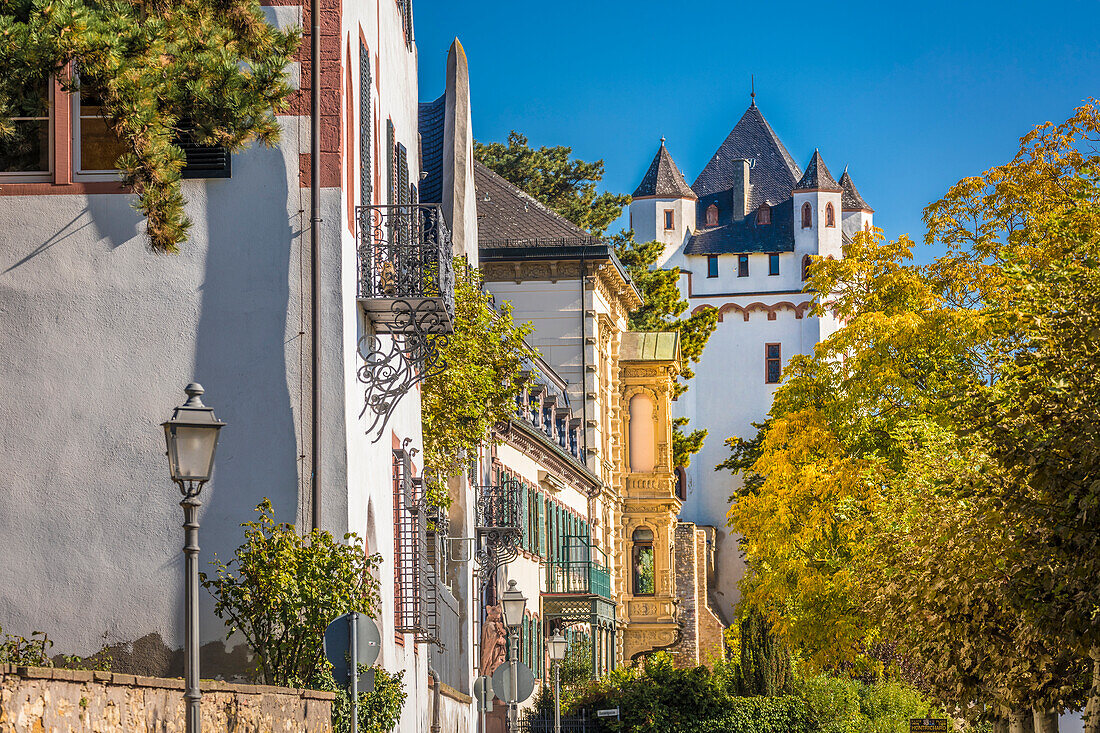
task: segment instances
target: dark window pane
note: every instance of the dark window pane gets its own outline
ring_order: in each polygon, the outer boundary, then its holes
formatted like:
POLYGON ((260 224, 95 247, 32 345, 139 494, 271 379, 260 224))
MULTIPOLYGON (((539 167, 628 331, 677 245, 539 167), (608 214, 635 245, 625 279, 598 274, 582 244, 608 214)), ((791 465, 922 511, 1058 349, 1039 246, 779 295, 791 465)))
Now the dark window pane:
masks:
POLYGON ((748 255, 738 255, 738 277, 747 277, 749 274, 749 260, 748 255))
POLYGON ((48 119, 13 120, 14 131, 12 135, 0 138, 0 172, 49 172, 49 123, 48 119))
POLYGON ((118 169, 117 159, 125 152, 124 146, 102 116, 102 109, 96 96, 86 91, 81 91, 79 123, 80 135, 79 145, 80 149, 80 171, 109 171, 118 169))
POLYGON ((780 374, 781 372, 779 360, 768 360, 767 379, 768 383, 778 383, 780 380, 780 374))
POLYGON ((769 257, 769 275, 779 275, 779 254, 770 254, 769 257))
POLYGON ((780 355, 780 346, 777 344, 768 344, 766 348, 767 348, 767 354, 768 358, 773 358, 778 359, 780 355))
POLYGON ((708 277, 718 277, 718 256, 708 256, 708 277))

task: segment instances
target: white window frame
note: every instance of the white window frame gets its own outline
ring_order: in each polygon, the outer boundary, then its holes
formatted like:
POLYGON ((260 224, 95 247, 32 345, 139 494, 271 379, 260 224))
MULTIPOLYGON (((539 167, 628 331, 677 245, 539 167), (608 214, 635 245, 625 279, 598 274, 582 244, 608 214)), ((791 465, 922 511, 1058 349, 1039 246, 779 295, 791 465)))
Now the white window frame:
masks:
MULTIPOLYGON (((55 95, 54 82, 52 76, 48 82, 47 95, 47 113, 46 117, 48 128, 48 171, 38 171, 8 172, 0 171, 0 183, 31 183, 52 182, 56 168, 55 153, 54 109, 55 95)), ((30 117, 12 117, 13 121, 22 120, 39 119, 30 117)))

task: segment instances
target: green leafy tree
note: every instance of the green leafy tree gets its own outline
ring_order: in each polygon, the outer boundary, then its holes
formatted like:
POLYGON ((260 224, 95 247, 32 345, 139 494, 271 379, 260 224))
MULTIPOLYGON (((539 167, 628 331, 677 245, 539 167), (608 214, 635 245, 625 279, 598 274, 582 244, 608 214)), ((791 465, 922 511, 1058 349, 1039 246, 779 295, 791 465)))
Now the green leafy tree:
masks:
POLYGON ((588 162, 569 158, 573 148, 562 146, 532 148, 524 135, 511 131, 507 145, 497 142, 485 144, 475 142, 474 152, 476 159, 536 199, 595 236, 601 236, 614 221, 620 217, 623 207, 630 203, 630 196, 605 192, 597 195, 596 185, 604 176, 604 161, 588 162))
POLYGON ((444 371, 425 380, 421 397, 425 453, 425 464, 432 472, 429 502, 436 506, 448 505, 446 481, 461 474, 474 452, 486 439, 494 425, 510 418, 514 413, 519 377, 532 355, 524 340, 533 328, 528 322, 517 326, 513 321, 509 303, 494 308, 491 295, 482 290, 480 274, 456 259, 456 271, 466 275, 457 278, 455 289, 455 330, 440 346, 440 357, 448 365, 444 371))
MULTIPOLYGON (((707 342, 717 326, 718 310, 707 309, 683 318, 689 304, 681 295, 678 286, 680 268, 663 269, 655 267, 665 245, 658 241, 635 243, 632 232, 623 232, 612 238, 616 254, 628 271, 632 280, 643 296, 643 306, 630 314, 630 329, 638 331, 670 331, 679 333, 681 355, 680 374, 681 380, 691 379, 694 375, 691 365, 699 362, 707 342)), ((689 432, 683 431, 689 419, 680 417, 673 420, 673 465, 688 467, 692 455, 701 450, 707 433, 706 429, 696 429, 689 432)), ((687 387, 682 381, 676 384, 676 396, 686 391, 687 387)))
POLYGON ((301 537, 292 524, 276 523, 271 502, 265 498, 256 508, 260 518, 243 524, 246 539, 229 562, 214 559, 215 575, 199 574, 203 585, 215 599, 215 613, 226 622, 227 637, 240 632, 252 650, 259 680, 264 684, 287 686, 320 686, 329 667, 323 653, 322 641, 325 628, 334 619, 353 610, 375 617, 378 606, 377 555, 366 555, 357 537, 349 533, 341 544, 328 532, 315 530, 301 537))
POLYGON ((765 618, 759 611, 752 609, 741 618, 739 634, 739 655, 737 671, 737 689, 739 694, 747 696, 758 695, 772 697, 789 693, 793 683, 790 651, 775 636, 765 618))
POLYGON ((78 83, 70 70, 79 70, 79 89, 99 100, 104 117, 125 151, 117 162, 126 182, 138 195, 136 206, 147 218, 147 237, 154 251, 175 252, 190 230, 179 182, 185 156, 176 142, 181 132, 191 135, 198 144, 222 145, 236 151, 256 140, 271 146, 278 140, 280 129, 274 112, 284 107, 292 91, 283 73, 300 41, 298 31, 281 32, 268 24, 256 0, 181 0, 174 2, 101 3, 94 0, 3 0, 0 9, 0 133, 8 139, 23 134, 10 119, 21 110, 36 107, 51 78, 58 78, 68 91, 76 91, 78 83))

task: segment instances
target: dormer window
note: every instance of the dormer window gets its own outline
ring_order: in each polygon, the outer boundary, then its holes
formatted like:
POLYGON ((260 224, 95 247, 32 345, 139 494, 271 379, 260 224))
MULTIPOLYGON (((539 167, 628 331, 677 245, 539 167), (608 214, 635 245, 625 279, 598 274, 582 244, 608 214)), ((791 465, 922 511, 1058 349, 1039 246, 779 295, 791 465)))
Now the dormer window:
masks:
POLYGON ((801 228, 812 228, 812 208, 810 202, 803 203, 801 210, 801 228))
POLYGON ((826 221, 824 226, 831 228, 835 227, 835 213, 833 205, 830 203, 826 205, 825 215, 826 221))
POLYGON ((714 226, 718 224, 718 208, 715 204, 711 204, 706 211, 706 226, 714 226))
POLYGON ((770 225, 771 221, 771 208, 767 203, 763 203, 758 209, 756 215, 756 225, 770 225))

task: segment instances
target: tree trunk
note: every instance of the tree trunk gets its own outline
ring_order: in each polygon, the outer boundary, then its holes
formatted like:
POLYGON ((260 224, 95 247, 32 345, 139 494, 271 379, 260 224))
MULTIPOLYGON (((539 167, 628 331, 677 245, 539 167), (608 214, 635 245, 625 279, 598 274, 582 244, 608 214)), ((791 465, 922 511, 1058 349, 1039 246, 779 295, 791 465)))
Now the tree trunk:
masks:
POLYGON ((1009 718, 1009 733, 1035 733, 1033 712, 1029 709, 1019 709, 1011 711, 1009 718))
POLYGON ((1034 729, 1035 733, 1059 733, 1059 717, 1056 712, 1039 710, 1034 710, 1034 729))
POLYGON ((996 717, 993 722, 993 733, 1009 733, 1009 723, 1007 717, 996 717))
POLYGON ((1092 682, 1089 693, 1087 705, 1084 712, 1084 733, 1100 733, 1100 647, 1092 647, 1090 655, 1093 661, 1092 682))

